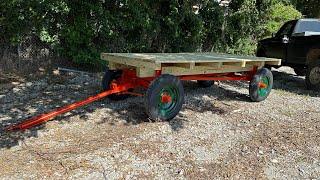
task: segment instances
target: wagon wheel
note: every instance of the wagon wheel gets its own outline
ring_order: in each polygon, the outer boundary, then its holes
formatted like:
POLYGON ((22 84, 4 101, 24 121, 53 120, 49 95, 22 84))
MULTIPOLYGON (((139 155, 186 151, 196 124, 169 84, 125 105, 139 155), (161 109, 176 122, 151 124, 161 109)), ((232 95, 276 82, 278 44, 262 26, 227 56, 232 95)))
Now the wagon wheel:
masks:
POLYGON ((211 87, 214 83, 214 81, 208 80, 198 80, 197 82, 199 86, 204 88, 211 87))
POLYGON ((316 90, 320 89, 320 62, 316 63, 315 63, 309 66, 306 74, 306 84, 307 88, 312 90, 316 90))
POLYGON ((148 89, 146 93, 145 100, 145 105, 146 111, 149 116, 152 120, 170 120, 174 118, 178 114, 182 107, 184 100, 184 90, 181 81, 176 77, 172 75, 164 74, 153 80, 148 89))
MULTIPOLYGON (((102 87, 103 91, 106 91, 110 89, 110 85, 113 80, 117 79, 121 76, 122 72, 121 70, 112 70, 106 69, 104 76, 102 80, 102 87)), ((131 95, 125 94, 112 94, 108 96, 109 99, 117 101, 118 100, 123 100, 129 97, 131 95)))
POLYGON ((270 70, 266 68, 262 68, 255 74, 250 82, 249 88, 249 92, 251 100, 255 102, 259 102, 264 100, 267 98, 271 91, 273 86, 273 76, 270 70))

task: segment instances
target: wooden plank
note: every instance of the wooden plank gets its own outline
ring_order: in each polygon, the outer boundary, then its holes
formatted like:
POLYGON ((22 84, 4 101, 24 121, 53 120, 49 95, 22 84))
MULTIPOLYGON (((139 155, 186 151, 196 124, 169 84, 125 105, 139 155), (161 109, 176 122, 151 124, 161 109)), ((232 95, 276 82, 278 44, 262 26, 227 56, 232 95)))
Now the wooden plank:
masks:
POLYGON ((246 57, 229 55, 225 55, 210 53, 155 53, 151 54, 121 53, 102 53, 101 58, 109 61, 110 67, 112 69, 135 68, 137 73, 137 77, 151 77, 155 75, 155 70, 162 70, 163 74, 169 73, 175 75, 186 75, 199 74, 218 73, 237 72, 250 71, 255 65, 259 68, 263 67, 265 64, 270 65, 280 65, 282 60, 276 59, 265 58, 251 57, 246 57))
POLYGON ((136 69, 136 73, 138 74, 135 74, 139 77, 153 77, 155 74, 155 70, 153 69, 139 67, 135 67, 122 64, 111 62, 110 61, 108 66, 110 70, 129 69, 127 68, 132 69, 136 69))
POLYGON ((280 66, 281 65, 281 61, 265 61, 266 66, 267 65, 271 65, 280 66))
POLYGON ((145 77, 154 77, 155 75, 155 71, 154 69, 146 68, 137 68, 136 70, 137 76, 142 78, 145 77))
POLYGON ((172 66, 176 67, 180 67, 188 69, 193 69, 195 65, 195 63, 193 62, 189 62, 191 63, 163 63, 162 62, 161 67, 172 67, 172 66))
POLYGON ((224 62, 208 62, 204 63, 196 63, 195 66, 203 66, 210 67, 221 68, 223 63, 224 62))
POLYGON ((250 61, 245 63, 247 64, 245 65, 255 66, 259 67, 263 67, 265 64, 265 62, 263 61, 250 61))
POLYGON ((108 62, 108 68, 111 70, 116 70, 117 68, 117 64, 112 62, 108 62))
POLYGON ((111 62, 108 63, 108 68, 111 70, 124 69, 128 69, 126 68, 132 69, 130 68, 134 68, 136 67, 125 65, 126 64, 122 64, 111 62))
POLYGON ((246 61, 243 61, 239 62, 224 62, 223 61, 222 66, 224 65, 227 65, 241 67, 245 67, 246 65, 246 61))
POLYGON ((135 67, 148 68, 158 70, 162 69, 161 68, 161 64, 154 62, 149 62, 142 60, 144 59, 139 59, 124 57, 120 56, 110 55, 106 53, 102 53, 101 55, 101 59, 120 64, 122 64, 135 67))
POLYGON ((126 59, 139 60, 139 61, 155 63, 188 63, 193 62, 197 63, 206 62, 241 62, 245 63, 249 61, 260 61, 277 62, 281 62, 281 60, 279 59, 266 58, 262 57, 246 56, 239 56, 226 54, 208 53, 102 53, 109 56, 117 56, 126 59))
POLYGON ((190 64, 190 69, 194 69, 195 67, 195 62, 191 63, 190 64))
POLYGON ((206 66, 197 66, 193 69, 188 69, 180 67, 168 66, 170 67, 163 67, 162 69, 162 73, 165 74, 170 74, 179 76, 180 75, 188 75, 201 74, 220 73, 237 72, 241 72, 248 71, 252 70, 253 66, 241 67, 231 66, 219 68, 209 68, 206 66))

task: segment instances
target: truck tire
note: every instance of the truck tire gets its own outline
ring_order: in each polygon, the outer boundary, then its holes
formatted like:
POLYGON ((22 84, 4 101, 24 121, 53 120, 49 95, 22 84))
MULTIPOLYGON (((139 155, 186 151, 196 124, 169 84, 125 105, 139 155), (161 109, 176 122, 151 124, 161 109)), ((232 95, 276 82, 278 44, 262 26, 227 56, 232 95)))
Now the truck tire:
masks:
POLYGON ((214 83, 214 81, 210 80, 198 80, 197 82, 200 87, 204 88, 211 87, 214 83))
MULTIPOLYGON (((103 91, 106 91, 110 89, 110 83, 114 80, 120 77, 122 73, 122 71, 120 70, 112 70, 106 69, 105 73, 102 80, 102 83, 101 83, 103 91)), ((125 94, 112 94, 108 96, 108 98, 115 101, 122 100, 123 100, 129 97, 131 95, 125 94)))
POLYGON ((319 90, 320 88, 320 62, 319 62, 309 65, 308 67, 306 75, 306 83, 307 89, 312 90, 319 90))
POLYGON ((181 81, 176 77, 172 75, 167 74, 163 74, 151 82, 151 83, 146 93, 145 100, 145 106, 146 112, 152 120, 161 120, 165 121, 173 119, 177 115, 181 109, 184 102, 184 90, 181 81))
POLYGON ((269 95, 272 89, 273 85, 273 77, 272 73, 269 69, 265 68, 261 68, 263 69, 258 70, 256 74, 255 74, 250 82, 249 89, 249 93, 250 97, 253 102, 259 102, 265 100, 269 95))

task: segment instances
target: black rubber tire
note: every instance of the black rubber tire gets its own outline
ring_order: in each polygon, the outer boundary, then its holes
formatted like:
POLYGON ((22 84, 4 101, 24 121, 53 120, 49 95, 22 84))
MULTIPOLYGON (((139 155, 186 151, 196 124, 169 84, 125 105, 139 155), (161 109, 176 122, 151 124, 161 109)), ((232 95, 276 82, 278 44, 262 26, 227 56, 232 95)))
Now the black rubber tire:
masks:
POLYGON ((319 77, 320 76, 320 72, 318 72, 320 68, 320 61, 316 63, 314 63, 308 66, 307 72, 306 74, 306 78, 305 80, 307 89, 312 90, 320 90, 320 82, 314 82, 312 81, 312 77, 310 76, 314 76, 315 71, 314 73, 313 70, 314 72, 315 70, 319 77), (315 69, 316 68, 318 69, 315 69))
POLYGON ((294 71, 297 76, 305 76, 307 71, 307 69, 303 67, 293 67, 294 71))
POLYGON ((167 74, 163 74, 151 82, 151 83, 146 93, 145 98, 145 106, 146 112, 152 120, 158 120, 167 121, 172 119, 178 114, 181 109, 184 102, 184 91, 182 83, 179 78, 176 77, 172 75, 167 74), (159 102, 159 98, 161 91, 165 88, 170 87, 168 86, 174 87, 178 95, 176 99, 175 105, 173 106, 171 111, 167 114, 165 115, 160 113, 159 102))
MULTIPOLYGON (((106 69, 105 73, 102 80, 102 87, 103 91, 106 91, 110 89, 110 83, 115 79, 119 78, 121 76, 122 72, 121 70, 112 70, 106 69)), ((127 94, 116 95, 118 94, 112 94, 107 97, 110 99, 116 101, 123 100, 131 96, 127 94)))
POLYGON ((214 81, 208 80, 198 80, 197 82, 200 87, 204 88, 211 87, 213 84, 214 86, 214 81))
POLYGON ((273 76, 272 72, 268 69, 267 68, 263 68, 259 70, 258 70, 256 74, 255 74, 250 82, 249 89, 249 93, 250 97, 253 102, 259 102, 265 100, 269 95, 272 89, 273 85, 273 76), (267 88, 266 91, 267 91, 266 95, 262 96, 259 93, 259 81, 260 83, 265 76, 267 78, 269 83, 267 88))

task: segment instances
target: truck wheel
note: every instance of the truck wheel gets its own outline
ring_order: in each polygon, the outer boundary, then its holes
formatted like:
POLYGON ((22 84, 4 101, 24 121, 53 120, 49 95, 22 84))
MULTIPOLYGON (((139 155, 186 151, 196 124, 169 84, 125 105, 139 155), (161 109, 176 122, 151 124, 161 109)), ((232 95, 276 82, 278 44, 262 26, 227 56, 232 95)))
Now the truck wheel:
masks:
MULTIPOLYGON (((105 73, 102 80, 102 87, 103 91, 106 91, 110 89, 110 83, 114 80, 120 77, 122 73, 122 71, 118 70, 111 70, 107 69, 105 72, 105 73)), ((108 96, 109 99, 117 101, 119 100, 123 100, 129 97, 131 95, 125 94, 112 94, 108 96)))
POLYGON ((145 105, 146 111, 149 116, 152 120, 170 120, 174 118, 178 114, 181 109, 184 102, 184 90, 181 81, 177 77, 168 74, 164 74, 153 80, 148 89, 146 93, 145 100, 145 105))
POLYGON ((303 67, 293 67, 294 71, 295 72, 297 76, 305 76, 306 74, 306 69, 303 67))
POLYGON ((258 71, 253 77, 251 81, 250 80, 249 91, 250 97, 253 102, 259 102, 264 100, 267 98, 271 91, 273 86, 273 76, 270 70, 266 68, 263 68, 259 70, 258 71))
POLYGON ((211 87, 214 83, 214 81, 210 80, 198 80, 197 82, 200 87, 204 88, 211 87))
POLYGON ((317 63, 310 65, 307 70, 306 77, 306 85, 308 89, 313 90, 319 90, 320 88, 320 63, 317 63))

